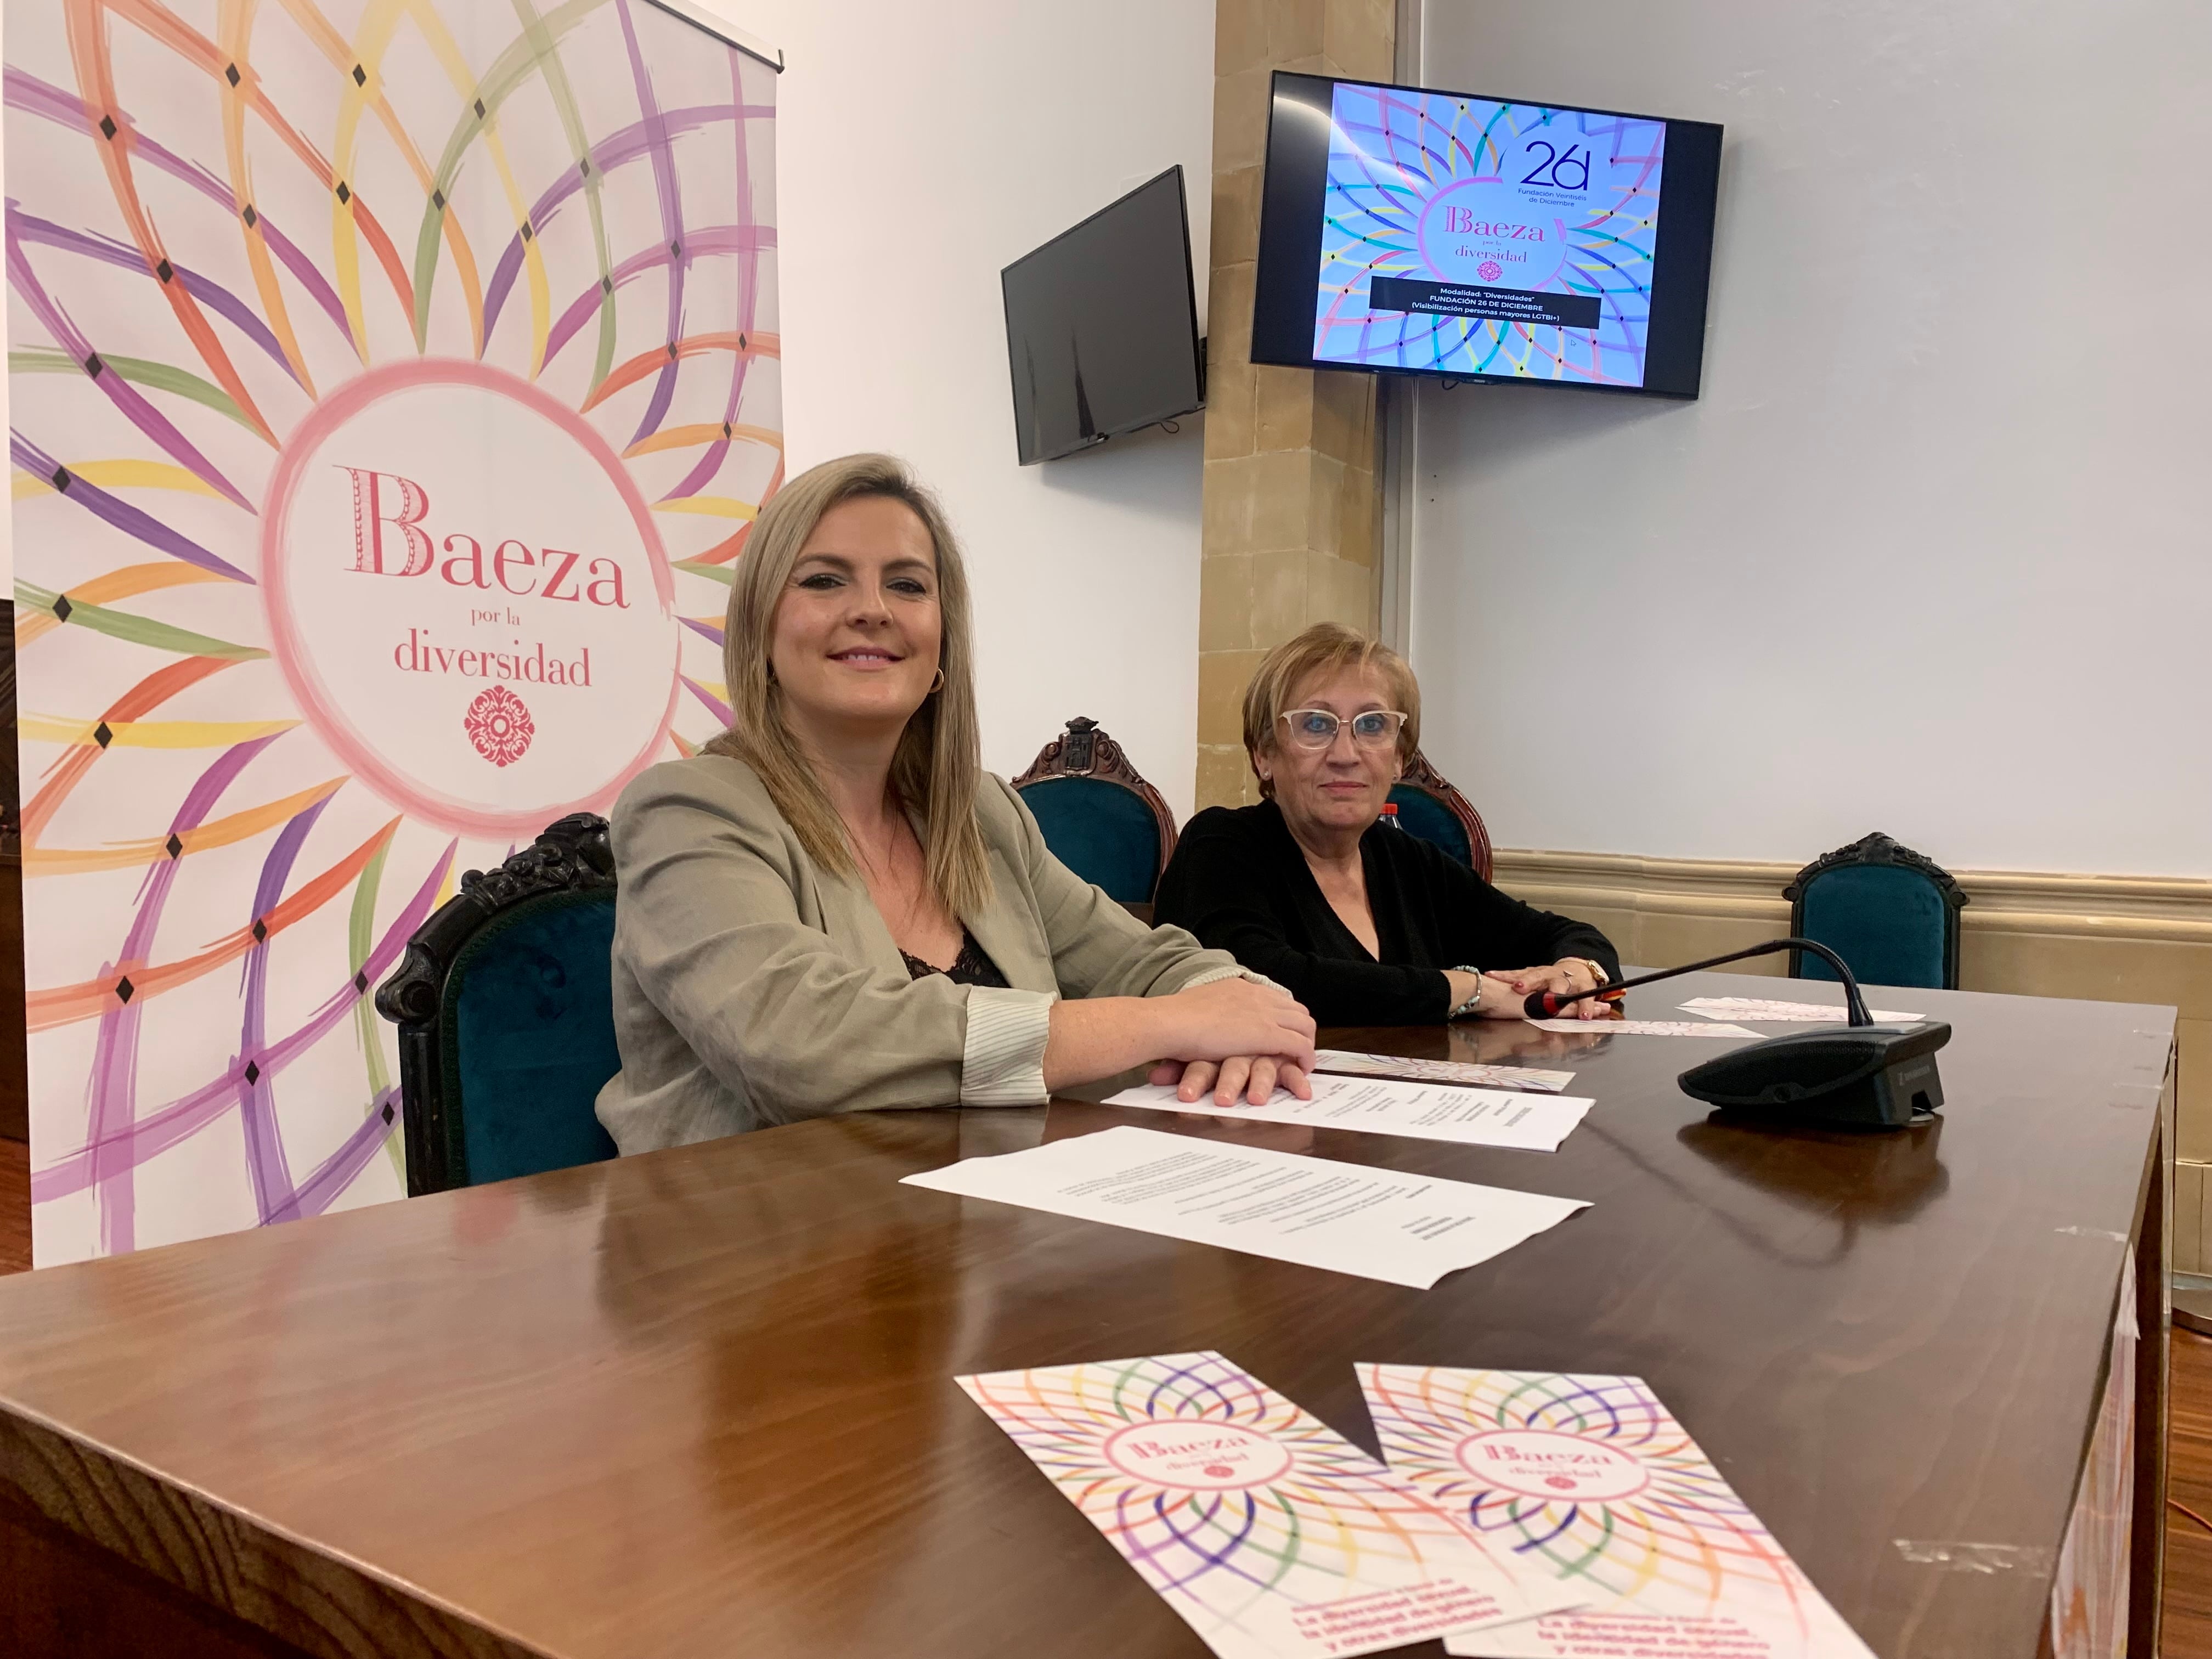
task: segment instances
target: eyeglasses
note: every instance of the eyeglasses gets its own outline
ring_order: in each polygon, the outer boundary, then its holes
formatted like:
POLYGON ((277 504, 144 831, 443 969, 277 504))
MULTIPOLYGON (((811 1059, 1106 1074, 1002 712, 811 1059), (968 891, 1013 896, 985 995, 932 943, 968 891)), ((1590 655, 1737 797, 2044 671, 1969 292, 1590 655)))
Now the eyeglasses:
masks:
POLYGON ((1395 710, 1371 710, 1355 714, 1347 722, 1334 713, 1322 709, 1297 709, 1281 714, 1277 718, 1287 723, 1291 742, 1300 749, 1317 750, 1333 746, 1340 728, 1348 723, 1356 745, 1371 749, 1394 744, 1408 715, 1395 710))

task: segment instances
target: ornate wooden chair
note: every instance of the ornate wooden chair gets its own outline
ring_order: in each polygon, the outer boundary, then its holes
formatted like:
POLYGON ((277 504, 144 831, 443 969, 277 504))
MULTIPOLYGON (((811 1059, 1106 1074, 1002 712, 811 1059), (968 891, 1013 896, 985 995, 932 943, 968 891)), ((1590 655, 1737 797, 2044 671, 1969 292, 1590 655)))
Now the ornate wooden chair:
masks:
POLYGON ((376 993, 378 1011, 398 1025, 409 1195, 412 1196, 613 1158, 616 1148, 593 1114, 597 1091, 620 1068, 611 1012, 611 960, 617 882, 605 819, 581 813, 560 819, 495 871, 467 872, 458 893, 425 921, 410 939, 400 965, 376 993))
POLYGON ((1088 717, 1077 717, 1040 751, 1030 769, 1012 781, 1035 817, 1051 852, 1070 868, 1147 921, 1155 887, 1178 838, 1174 819, 1162 796, 1132 766, 1121 747, 1088 717))
POLYGON ((1473 805, 1416 750, 1411 762, 1392 788, 1389 799, 1402 829, 1440 847, 1450 855, 1468 866, 1486 882, 1493 872, 1492 848, 1486 827, 1473 805))
MULTIPOLYGON (((1961 908, 1969 901, 1952 876, 1929 859, 1879 832, 1826 854, 1803 868, 1783 892, 1792 902, 1790 933, 1828 945, 1846 961, 1856 976, 1870 984, 1949 989, 1958 988, 1961 908)), ((1791 975, 1832 981, 1837 976, 1826 964, 1808 953, 1792 951, 1791 975)))

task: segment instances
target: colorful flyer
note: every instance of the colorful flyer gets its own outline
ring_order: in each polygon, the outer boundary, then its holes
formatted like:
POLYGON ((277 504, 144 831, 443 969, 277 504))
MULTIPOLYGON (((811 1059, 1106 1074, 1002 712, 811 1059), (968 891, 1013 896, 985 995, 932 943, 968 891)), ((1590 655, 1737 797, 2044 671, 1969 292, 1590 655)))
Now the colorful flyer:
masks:
POLYGON ((1581 1585, 1522 1587, 1452 1516, 1299 1407, 1218 1353, 1206 1352, 963 1376, 957 1380, 1221 1659, 1354 1656, 1518 1619, 1583 1600, 1581 1585))
POLYGON ((1872 1659, 1871 1650, 1835 1612, 1640 1378, 1365 1364, 1358 1367, 1375 1428, 1391 1468, 1468 1524, 1538 1596, 1547 1586, 1583 1591, 1584 1606, 1447 1644, 1449 1652, 1491 1659, 1872 1659))
POLYGON ((1527 1068, 1507 1065, 1433 1060, 1323 1048, 1317 1051, 1315 1069, 1319 1073, 1391 1078, 1484 1088, 1505 1088, 1556 1094, 1563 1091, 1574 1078, 1571 1072, 1527 1068))
POLYGON ((1551 1031, 1601 1035, 1628 1035, 1698 1037, 1755 1037, 1758 1033, 1732 1024, 1710 1024, 1700 1021, 1662 1021, 1626 1019, 1602 1019, 1585 1021, 1572 1017, 1546 1019, 1526 1019, 1524 1024, 1551 1031))

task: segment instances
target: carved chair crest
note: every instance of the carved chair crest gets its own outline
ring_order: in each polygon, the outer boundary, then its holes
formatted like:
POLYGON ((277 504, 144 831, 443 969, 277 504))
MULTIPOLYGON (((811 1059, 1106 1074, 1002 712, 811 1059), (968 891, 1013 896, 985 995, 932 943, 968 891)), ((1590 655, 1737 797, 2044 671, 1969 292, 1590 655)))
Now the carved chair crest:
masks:
POLYGON ((1824 854, 1801 870, 1782 894, 1793 902, 1802 898, 1804 890, 1814 878, 1837 867, 1874 865, 1892 865, 1913 870, 1927 878, 1938 890, 1948 908, 1955 913, 1970 901, 1952 874, 1924 855, 1899 843, 1884 833, 1874 832, 1850 844, 1824 854))
POLYGON ((1079 716, 1067 721, 1063 732, 1046 744, 1026 770, 1011 781, 1017 790, 1058 778, 1084 777, 1123 787, 1139 796, 1152 811, 1160 835, 1158 870, 1164 870, 1177 842, 1177 826, 1164 797, 1133 768, 1122 747, 1092 719, 1079 716))

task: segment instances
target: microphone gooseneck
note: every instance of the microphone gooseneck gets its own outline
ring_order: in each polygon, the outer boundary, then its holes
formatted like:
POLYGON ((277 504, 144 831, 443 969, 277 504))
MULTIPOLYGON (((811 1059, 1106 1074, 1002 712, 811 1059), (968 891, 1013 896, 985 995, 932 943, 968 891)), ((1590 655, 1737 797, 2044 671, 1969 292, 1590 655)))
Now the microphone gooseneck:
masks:
POLYGON ((1605 1000, 1614 1000, 1629 989, 1738 961, 1792 949, 1809 951, 1821 957, 1836 971, 1845 991, 1848 1024, 1854 1027, 1869 1026, 1873 1023, 1855 978, 1847 964, 1832 950, 1811 939, 1787 936, 1730 953, 1564 996, 1546 991, 1530 994, 1524 1002, 1524 1013, 1530 1019, 1550 1018, 1569 1004, 1595 996, 1605 1000))

